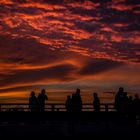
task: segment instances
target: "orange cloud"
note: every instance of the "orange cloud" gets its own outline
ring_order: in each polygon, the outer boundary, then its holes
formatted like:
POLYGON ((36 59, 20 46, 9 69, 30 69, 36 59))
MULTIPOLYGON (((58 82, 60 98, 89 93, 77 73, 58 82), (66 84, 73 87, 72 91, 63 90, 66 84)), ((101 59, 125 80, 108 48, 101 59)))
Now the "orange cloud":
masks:
POLYGON ((110 32, 115 32, 112 28, 108 27, 104 27, 100 29, 103 31, 110 32))
POLYGON ((128 5, 119 4, 113 5, 115 4, 111 5, 111 8, 121 11, 128 10, 132 10, 134 6, 135 7, 136 6, 128 5))
MULTIPOLYGON (((109 56, 106 52, 96 52, 98 51, 94 52, 94 53, 90 55, 94 58, 104 58, 109 59, 110 58, 110 54, 109 56)), ((112 57, 112 59, 113 59, 113 58, 112 57)))
POLYGON ((25 7, 25 8, 29 7, 33 7, 39 9, 37 8, 41 9, 50 10, 50 11, 55 10, 65 9, 65 7, 61 5, 54 5, 46 3, 36 2, 32 2, 28 3, 24 3, 22 4, 21 2, 20 7, 25 7))
POLYGON ((64 33, 72 35, 73 39, 79 40, 86 39, 90 38, 92 35, 92 34, 83 30, 79 30, 77 29, 73 30, 67 29, 68 30, 64 30, 64 33))
POLYGON ((3 20, 5 23, 6 24, 11 28, 14 28, 19 26, 22 22, 23 21, 19 19, 19 18, 15 16, 13 17, 8 18, 10 17, 4 17, 3 20))
POLYGON ((89 49, 87 48, 82 48, 78 46, 71 46, 67 49, 70 51, 74 52, 79 53, 85 56, 90 56, 89 51, 89 49))
POLYGON ((83 8, 88 10, 93 9, 101 5, 99 4, 101 3, 94 3, 89 0, 86 0, 86 2, 85 0, 83 4, 83 2, 73 3, 68 4, 68 6, 70 6, 74 8, 83 8))
POLYGON ((116 23, 114 24, 113 25, 113 26, 118 27, 124 27, 129 25, 127 24, 122 23, 124 24, 121 23, 116 23))
POLYGON ((118 34, 112 34, 111 36, 111 40, 114 42, 120 42, 124 40, 125 39, 118 34))
POLYGON ((0 4, 12 4, 14 3, 10 0, 0 0, 0 4))
POLYGON ((129 42, 137 44, 140 44, 140 35, 134 35, 128 38, 128 40, 129 42))

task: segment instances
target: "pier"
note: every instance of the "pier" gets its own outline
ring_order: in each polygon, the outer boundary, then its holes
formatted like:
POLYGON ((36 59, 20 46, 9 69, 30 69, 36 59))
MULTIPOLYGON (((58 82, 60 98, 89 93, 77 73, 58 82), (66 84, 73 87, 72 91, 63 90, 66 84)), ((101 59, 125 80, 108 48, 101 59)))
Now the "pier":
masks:
POLYGON ((101 111, 98 113, 94 112, 93 104, 83 104, 82 107, 83 107, 81 112, 67 112, 64 104, 54 103, 56 104, 45 104, 45 112, 31 112, 28 104, 22 103, 24 104, 14 103, 8 103, 6 104, 0 104, 0 136, 9 138, 18 136, 19 137, 25 137, 44 138, 44 136, 49 137, 64 137, 62 136, 71 137, 88 137, 99 138, 103 137, 120 138, 128 138, 140 137, 139 134, 140 131, 139 116, 130 117, 127 115, 122 116, 116 112, 116 109, 114 108, 114 104, 101 104, 101 111))

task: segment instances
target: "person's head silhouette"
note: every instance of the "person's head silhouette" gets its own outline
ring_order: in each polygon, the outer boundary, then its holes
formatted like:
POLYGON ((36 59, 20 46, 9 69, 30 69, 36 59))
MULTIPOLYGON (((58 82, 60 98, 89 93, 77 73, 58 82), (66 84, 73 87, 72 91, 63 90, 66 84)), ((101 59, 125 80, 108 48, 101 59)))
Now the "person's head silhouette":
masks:
POLYGON ((95 91, 93 94, 94 99, 95 98, 97 97, 97 93, 95 91))
POLYGON ((35 97, 35 92, 33 90, 30 95, 33 97, 34 95, 35 97))
POLYGON ((44 90, 43 88, 41 91, 41 94, 45 94, 46 92, 45 88, 44 90))
POLYGON ((78 94, 80 93, 80 89, 78 87, 76 90, 77 95, 78 94))
POLYGON ((122 88, 121 86, 119 89, 119 92, 123 92, 124 90, 123 86, 122 88))

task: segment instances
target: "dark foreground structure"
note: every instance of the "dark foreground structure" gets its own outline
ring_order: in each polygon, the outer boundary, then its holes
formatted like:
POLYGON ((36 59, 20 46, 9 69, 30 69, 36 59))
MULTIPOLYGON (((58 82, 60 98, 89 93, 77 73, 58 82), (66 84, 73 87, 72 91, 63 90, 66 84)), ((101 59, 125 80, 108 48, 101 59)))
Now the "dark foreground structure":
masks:
MULTIPOLYGON (((25 105, 21 108, 15 109, 14 104, 1 104, 0 119, 0 138, 15 138, 15 137, 19 139, 24 138, 38 138, 38 139, 42 138, 44 139, 56 137, 57 138, 61 137, 84 138, 84 137, 89 138, 104 138, 119 139, 123 138, 127 139, 127 138, 131 139, 140 138, 140 124, 139 115, 135 115, 121 114, 115 111, 112 104, 102 104, 101 112, 94 112, 92 105, 87 104, 83 106, 83 111, 79 112, 69 112, 65 110, 64 105, 57 104, 47 104, 44 112, 31 112, 25 105)), ((18 106, 19 108, 19 103, 18 106)))

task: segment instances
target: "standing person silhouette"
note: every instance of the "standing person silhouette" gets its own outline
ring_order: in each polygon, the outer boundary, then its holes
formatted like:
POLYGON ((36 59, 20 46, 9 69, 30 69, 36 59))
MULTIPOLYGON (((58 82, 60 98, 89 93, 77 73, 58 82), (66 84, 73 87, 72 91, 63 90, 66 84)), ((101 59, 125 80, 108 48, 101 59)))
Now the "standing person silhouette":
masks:
POLYGON ((29 99, 29 107, 31 111, 32 112, 33 112, 37 111, 38 105, 37 97, 35 96, 35 92, 33 91, 31 91, 29 99))
POLYGON ((93 99, 94 97, 93 104, 94 110, 95 112, 99 112, 100 110, 100 100, 97 93, 93 93, 93 99))
POLYGON ((116 111, 120 114, 122 114, 124 110, 123 111, 124 100, 124 96, 125 92, 124 94, 124 88, 122 87, 121 86, 115 96, 115 105, 116 111))
POLYGON ((38 96, 39 108, 40 112, 44 112, 45 106, 45 100, 48 100, 48 97, 46 93, 45 89, 42 89, 40 94, 38 96))
POLYGON ((96 123, 98 124, 100 120, 100 100, 97 93, 95 91, 93 94, 93 106, 95 114, 95 118, 94 118, 96 123))
POLYGON ((71 112, 72 110, 72 99, 70 95, 68 95, 66 100, 65 105, 67 112, 71 112))
POLYGON ((74 93, 72 97, 73 111, 77 112, 81 112, 82 110, 82 99, 80 94, 80 90, 81 89, 77 88, 75 93, 74 93))

